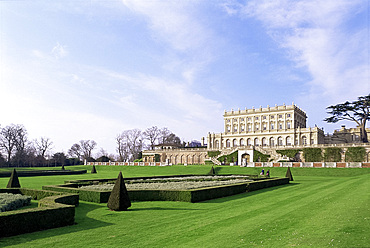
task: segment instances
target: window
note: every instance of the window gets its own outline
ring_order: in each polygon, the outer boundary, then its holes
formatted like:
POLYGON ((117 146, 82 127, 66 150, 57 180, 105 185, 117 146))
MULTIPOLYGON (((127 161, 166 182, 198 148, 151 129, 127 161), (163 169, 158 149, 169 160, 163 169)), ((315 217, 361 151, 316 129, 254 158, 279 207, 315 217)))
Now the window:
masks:
POLYGON ((244 118, 241 118, 241 121, 244 121, 244 118))
POLYGON ((259 124, 256 123, 255 126, 255 130, 258 131, 259 129, 259 124))
POLYGON ((255 146, 259 146, 259 139, 257 138, 254 139, 254 144, 255 146))
POLYGON ((267 126, 265 122, 263 125, 263 130, 266 130, 267 128, 267 126))
POLYGON ((241 127, 241 131, 244 132, 245 126, 243 124, 241 127))
POLYGON ((233 147, 237 147, 237 140, 235 138, 233 141, 233 147))
POLYGON ((244 140, 245 139, 241 139, 240 142, 240 146, 244 146, 245 145, 244 140))
POLYGON ((255 116, 255 120, 259 120, 259 119, 258 115, 256 118, 255 116))
POLYGON ((302 136, 302 143, 303 145, 307 145, 307 138, 304 136, 302 136))
POLYGON ((230 140, 227 140, 226 143, 226 147, 230 147, 230 140))
POLYGON ((282 118, 282 115, 277 116, 280 118, 282 118))
POLYGON ((290 129, 291 127, 291 123, 289 122, 287 122, 287 129, 290 129))
POLYGON ((264 138, 262 138, 262 146, 267 146, 267 140, 264 136, 264 138))
POLYGON ((291 142, 291 137, 288 136, 286 139, 286 145, 288 146, 292 145, 291 142))
POLYGON ((231 129, 229 125, 227 127, 227 132, 230 132, 230 128, 231 129))
POLYGON ((271 119, 274 119, 274 116, 272 114, 271 119))
POLYGON ((270 140, 270 146, 273 146, 271 147, 275 146, 274 138, 271 137, 270 140))
POLYGON ((274 123, 271 123, 271 128, 273 131, 274 127, 274 123))
POLYGON ((279 128, 280 130, 284 128, 283 127, 282 123, 279 123, 279 128))
POLYGON ((238 126, 236 125, 234 125, 234 130, 233 128, 234 132, 236 132, 238 131, 238 126))
POLYGON ((252 145, 251 139, 249 137, 247 140, 247 145, 250 146, 252 145))
POLYGON ((248 131, 251 131, 251 124, 248 124, 248 131))
POLYGON ((287 114, 288 119, 290 116, 291 118, 291 114, 287 114))
POLYGON ((251 117, 248 117, 248 121, 251 121, 251 117))
POLYGON ((230 119, 227 119, 227 123, 230 123, 230 119))
POLYGON ((282 137, 278 137, 278 146, 283 146, 283 141, 282 137))
POLYGON ((266 118, 266 116, 263 116, 264 121, 266 118))

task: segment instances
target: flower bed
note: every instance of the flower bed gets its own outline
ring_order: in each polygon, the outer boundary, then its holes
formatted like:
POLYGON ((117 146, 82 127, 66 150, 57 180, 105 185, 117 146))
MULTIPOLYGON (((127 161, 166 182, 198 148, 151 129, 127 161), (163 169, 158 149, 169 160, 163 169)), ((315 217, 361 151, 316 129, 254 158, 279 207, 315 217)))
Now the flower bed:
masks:
MULTIPOLYGON (((164 179, 162 178, 145 179, 129 180, 125 181, 128 190, 186 190, 226 185, 244 183, 254 181, 245 176, 203 176, 181 177, 172 177, 164 179)), ((114 185, 114 181, 100 184, 87 185, 81 186, 78 188, 90 190, 107 191, 111 191, 114 185)))
POLYGON ((5 193, 0 193, 0 212, 2 212, 14 210, 31 204, 31 196, 27 196, 19 194, 5 193))

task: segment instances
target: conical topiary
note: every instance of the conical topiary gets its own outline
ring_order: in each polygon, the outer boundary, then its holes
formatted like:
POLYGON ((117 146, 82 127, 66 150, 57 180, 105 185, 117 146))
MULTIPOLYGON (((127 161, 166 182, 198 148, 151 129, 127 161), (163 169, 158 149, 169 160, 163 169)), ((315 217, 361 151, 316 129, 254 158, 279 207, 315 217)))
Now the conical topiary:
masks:
POLYGON ((212 167, 208 174, 209 175, 213 176, 217 174, 216 173, 214 168, 212 165, 212 167))
POLYGON ((63 166, 62 164, 61 170, 65 170, 64 164, 63 166))
POLYGON ((107 205, 109 209, 116 211, 127 211, 127 209, 131 206, 131 202, 122 176, 122 173, 120 172, 117 179, 109 198, 107 205))
POLYGON ((293 181, 293 179, 290 168, 289 166, 286 173, 286 176, 285 177, 289 178, 289 181, 293 181))
POLYGON ((97 173, 95 166, 94 164, 91 171, 91 173, 97 173))
POLYGON ((19 188, 21 187, 19 181, 17 173, 15 169, 14 168, 11 174, 10 179, 7 185, 7 188, 19 188))

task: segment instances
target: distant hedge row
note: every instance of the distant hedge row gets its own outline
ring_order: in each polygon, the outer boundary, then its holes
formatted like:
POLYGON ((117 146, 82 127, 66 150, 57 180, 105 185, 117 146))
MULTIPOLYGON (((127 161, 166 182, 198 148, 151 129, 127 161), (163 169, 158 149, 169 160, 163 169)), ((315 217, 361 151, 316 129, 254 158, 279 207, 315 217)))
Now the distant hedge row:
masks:
MULTIPOLYGON (((189 190, 130 190, 128 191, 130 199, 134 201, 172 201, 195 202, 203 201, 223 197, 255 190, 274 186, 289 183, 289 181, 284 178, 280 179, 272 178, 270 179, 266 179, 238 184, 218 186, 189 190)), ((94 180, 83 180, 78 182, 61 185, 55 185, 43 186, 43 189, 46 189, 64 192, 77 193, 79 194, 81 200, 100 203, 106 203, 108 200, 111 192, 94 190, 83 189, 77 188, 79 185, 92 183, 93 181, 98 182, 102 181, 107 182, 112 179, 102 179, 98 181, 94 180)), ((172 176, 164 176, 167 177, 174 177, 172 176)), ((126 181, 129 178, 125 178, 126 181)))
MULTIPOLYGON (((51 170, 47 171, 41 170, 33 170, 27 171, 17 170, 17 175, 20 177, 42 176, 62 175, 70 175, 83 174, 87 173, 87 170, 51 170)), ((0 177, 8 177, 11 175, 11 171, 1 171, 0 173, 0 177)))
POLYGON ((35 199, 40 199, 38 208, 31 208, 11 211, 0 213, 0 237, 10 236, 47 229, 74 224, 75 208, 79 200, 78 195, 66 194, 68 195, 61 195, 57 192, 45 192, 41 190, 24 189, 20 188, 21 189, 0 189, 0 192, 17 193, 19 194, 30 195, 35 199))

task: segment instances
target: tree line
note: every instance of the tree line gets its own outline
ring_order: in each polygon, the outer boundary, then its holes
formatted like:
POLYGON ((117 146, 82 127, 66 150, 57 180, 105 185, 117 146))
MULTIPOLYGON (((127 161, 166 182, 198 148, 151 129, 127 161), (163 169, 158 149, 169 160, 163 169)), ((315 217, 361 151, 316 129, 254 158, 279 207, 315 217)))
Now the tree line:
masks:
POLYGON ((165 127, 161 128, 154 126, 150 127, 143 131, 136 129, 126 130, 121 133, 117 134, 115 138, 117 154, 108 154, 102 147, 94 156, 94 152, 97 148, 97 142, 93 140, 81 140, 70 147, 67 153, 61 152, 53 153, 53 143, 50 138, 44 137, 32 140, 29 139, 27 130, 22 124, 12 124, 4 127, 0 127, 0 166, 15 166, 19 167, 30 166, 54 166, 82 164, 85 160, 90 161, 106 162, 111 161, 122 161, 124 162, 133 161, 141 158, 142 150, 147 149, 154 149, 155 145, 162 144, 171 145, 179 147, 185 147, 186 143, 182 141, 178 136, 165 127))

